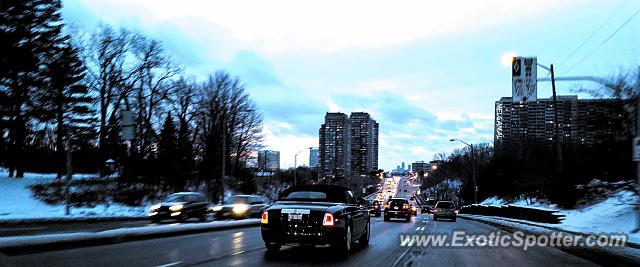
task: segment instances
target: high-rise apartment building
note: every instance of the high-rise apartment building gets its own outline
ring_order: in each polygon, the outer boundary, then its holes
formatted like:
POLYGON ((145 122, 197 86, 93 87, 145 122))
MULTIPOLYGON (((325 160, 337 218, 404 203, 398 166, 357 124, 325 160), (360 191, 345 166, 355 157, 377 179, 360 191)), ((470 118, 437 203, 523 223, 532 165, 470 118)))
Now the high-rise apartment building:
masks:
POLYGON ((319 131, 319 163, 320 169, 319 174, 324 177, 342 177, 347 178, 353 175, 366 175, 378 169, 378 146, 379 124, 371 118, 370 114, 363 112, 353 112, 350 117, 342 113, 327 113, 325 117, 325 122, 321 127, 319 131))
POLYGON ((337 177, 348 178, 351 174, 351 123, 349 118, 346 114, 340 113, 326 113, 325 118, 325 122, 319 130, 319 153, 320 169, 319 174, 323 177, 337 177))
POLYGON ((378 166, 377 157, 378 152, 377 141, 378 123, 371 118, 370 114, 363 112, 352 112, 350 117, 351 127, 351 148, 352 170, 353 174, 366 175, 372 171, 376 171, 378 166))
MULTIPOLYGON (((622 140, 626 138, 623 112, 624 104, 623 100, 605 99, 595 99, 579 100, 577 96, 557 96, 558 116, 558 137, 561 142, 591 145, 608 139, 622 140)), ((538 99, 533 102, 525 103, 513 102, 511 97, 504 97, 495 103, 495 117, 494 140, 495 144, 499 145, 506 142, 553 141, 555 136, 554 129, 554 109, 552 99, 538 99)))

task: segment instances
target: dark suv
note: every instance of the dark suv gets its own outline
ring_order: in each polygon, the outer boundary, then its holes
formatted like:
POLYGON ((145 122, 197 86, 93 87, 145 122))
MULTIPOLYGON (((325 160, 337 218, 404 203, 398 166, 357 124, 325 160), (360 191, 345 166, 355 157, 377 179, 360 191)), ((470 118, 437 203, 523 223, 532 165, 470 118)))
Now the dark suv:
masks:
POLYGON ((408 200, 401 198, 392 198, 384 205, 384 221, 390 221, 391 218, 405 219, 406 222, 409 222, 411 218, 411 211, 410 206, 408 200))
POLYGON ((454 223, 456 220, 456 216, 455 205, 450 201, 438 201, 435 206, 433 212, 433 220, 435 221, 442 218, 451 219, 454 223))
POLYGON ((372 214, 377 217, 381 216, 382 209, 381 204, 379 201, 376 200, 371 202, 368 205, 369 213, 372 214))
POLYGON ((154 222, 158 222, 165 219, 171 219, 179 221, 185 221, 191 218, 197 218, 201 221, 206 221, 208 214, 210 204, 203 194, 195 192, 181 192, 179 193, 171 194, 158 204, 151 206, 150 209, 149 218, 154 222))

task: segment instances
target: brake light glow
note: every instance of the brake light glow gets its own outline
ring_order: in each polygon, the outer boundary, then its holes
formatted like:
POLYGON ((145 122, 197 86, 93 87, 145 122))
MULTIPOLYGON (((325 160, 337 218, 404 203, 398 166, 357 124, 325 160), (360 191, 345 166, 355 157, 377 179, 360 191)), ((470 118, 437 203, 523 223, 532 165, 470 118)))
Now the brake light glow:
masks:
POLYGON ((418 209, 415 207, 416 206, 412 207, 411 208, 412 211, 416 211, 418 209))
POLYGON ((330 226, 328 227, 334 226, 334 219, 332 214, 330 213, 325 213, 323 220, 323 226, 330 226))
POLYGON ((268 224, 268 213, 269 212, 265 211, 262 213, 261 222, 263 224, 268 224))
POLYGON ((388 203, 384 205, 385 210, 386 209, 389 209, 390 207, 390 203, 389 205, 388 203))
POLYGON ((402 209, 409 209, 409 205, 407 204, 403 204, 402 209))

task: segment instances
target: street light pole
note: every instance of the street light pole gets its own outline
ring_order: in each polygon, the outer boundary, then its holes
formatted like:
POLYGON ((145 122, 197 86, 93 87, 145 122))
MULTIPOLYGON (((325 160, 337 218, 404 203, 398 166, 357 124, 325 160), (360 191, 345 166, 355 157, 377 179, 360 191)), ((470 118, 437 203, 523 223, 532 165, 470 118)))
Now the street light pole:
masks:
POLYGON ((298 152, 294 155, 294 186, 297 185, 297 156, 306 149, 310 149, 309 150, 313 149, 313 147, 310 147, 303 149, 298 152))
POLYGON ((472 156, 472 173, 473 185, 474 199, 474 203, 477 204, 478 203, 477 198, 477 192, 478 190, 476 182, 476 162, 475 164, 476 159, 475 150, 473 145, 459 139, 450 139, 450 142, 458 141, 464 144, 469 147, 470 147, 472 156))

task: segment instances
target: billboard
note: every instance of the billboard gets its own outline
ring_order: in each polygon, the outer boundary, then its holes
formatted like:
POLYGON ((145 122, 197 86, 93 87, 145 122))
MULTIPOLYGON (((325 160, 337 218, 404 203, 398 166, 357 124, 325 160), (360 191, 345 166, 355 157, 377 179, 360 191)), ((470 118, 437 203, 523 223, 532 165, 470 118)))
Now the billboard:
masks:
POLYGON ((513 102, 532 102, 537 100, 537 59, 534 57, 514 57, 512 61, 512 98, 513 102))

